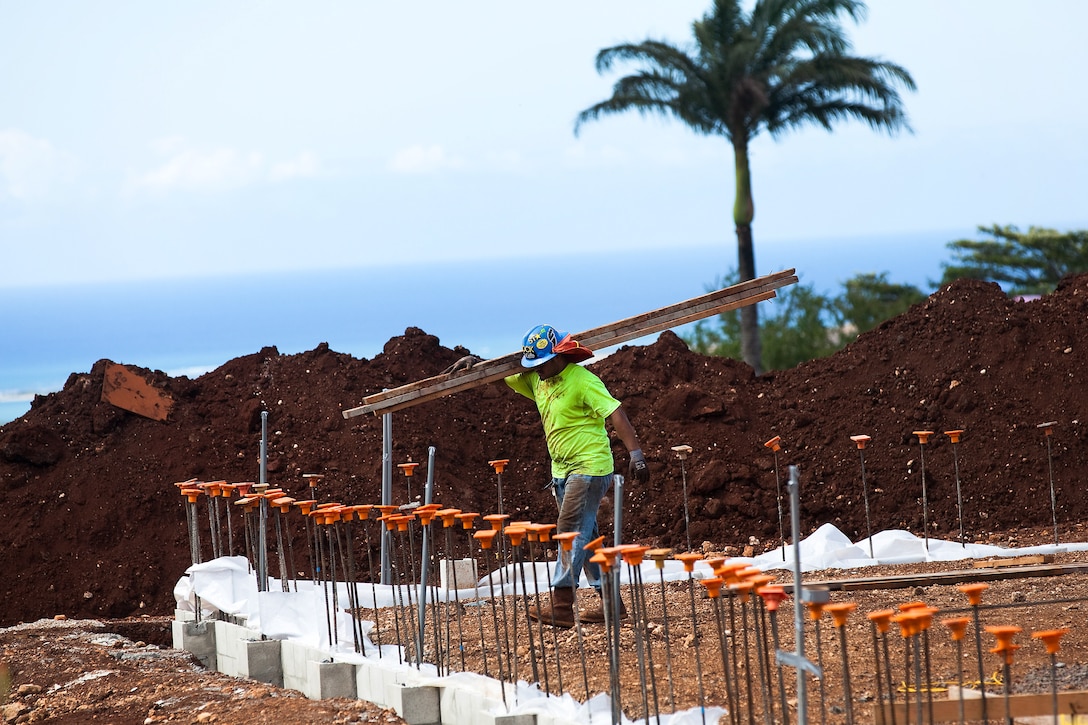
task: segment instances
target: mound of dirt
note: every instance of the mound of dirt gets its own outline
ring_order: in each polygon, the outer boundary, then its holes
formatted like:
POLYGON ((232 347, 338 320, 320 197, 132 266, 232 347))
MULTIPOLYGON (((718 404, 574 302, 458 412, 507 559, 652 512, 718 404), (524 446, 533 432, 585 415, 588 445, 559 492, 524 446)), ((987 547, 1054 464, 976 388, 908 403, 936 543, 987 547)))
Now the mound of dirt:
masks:
MULTIPOLYGON (((1055 293, 1031 302, 1012 301, 994 284, 966 281, 954 283, 830 357, 757 378, 744 363, 694 354, 671 332, 649 346, 627 347, 591 365, 627 408, 651 465, 652 481, 647 487, 628 486, 624 538, 659 545, 685 546, 685 484, 692 540, 738 551, 756 537, 759 550, 778 545, 779 481, 784 494, 789 465, 800 466, 804 532, 830 521, 855 539, 866 535, 859 452, 849 436, 870 435, 864 459, 873 531, 901 527, 922 534, 923 453, 930 536, 958 537, 956 466, 962 490, 963 522, 968 540, 991 540, 1015 528, 1051 526, 1050 479, 1053 475, 1059 527, 1067 538, 1088 509, 1075 473, 1088 463, 1082 432, 1086 401, 1083 340, 1088 339, 1088 275, 1067 279, 1055 293), (682 443, 694 448, 683 467, 671 448, 682 443), (924 451, 913 431, 935 431, 924 451), (779 456, 763 444, 781 435, 779 456), (955 446, 943 431, 964 430, 955 446), (1056 420, 1049 438, 1037 425, 1056 420)), ((307 497, 307 472, 324 474, 316 496, 346 503, 378 503, 381 489, 382 421, 374 417, 343 418, 341 410, 359 405, 364 396, 439 373, 468 350, 441 346, 435 337, 411 327, 370 360, 331 351, 326 344, 298 355, 282 355, 273 347, 236 359, 194 380, 131 367, 176 400, 167 422, 155 422, 100 400, 107 359, 69 378, 61 392, 37 398, 27 415, 0 428, 0 528, 4 533, 1 625, 55 615, 110 618, 171 612, 173 586, 190 561, 184 509, 173 482, 189 479, 251 481, 258 477, 262 411, 269 411, 268 480, 298 498, 307 497)), ((546 454, 535 408, 499 383, 398 412, 393 417, 393 463, 422 462, 411 480, 396 472, 396 502, 419 498, 425 481, 428 447, 435 447, 435 500, 449 506, 486 513, 497 510, 496 478, 488 460, 511 459, 503 475, 504 507, 519 519, 554 520, 546 454)), ((614 440, 618 465, 627 465, 621 442, 614 440)))

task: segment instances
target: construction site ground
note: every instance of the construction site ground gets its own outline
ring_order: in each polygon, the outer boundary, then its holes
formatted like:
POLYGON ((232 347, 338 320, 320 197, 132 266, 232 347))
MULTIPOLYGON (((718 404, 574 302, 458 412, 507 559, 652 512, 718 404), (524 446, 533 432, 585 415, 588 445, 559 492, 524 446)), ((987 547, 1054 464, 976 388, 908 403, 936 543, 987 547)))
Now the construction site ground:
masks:
MULTIPOLYGON (((834 356, 757 377, 744 363, 694 354, 669 331, 652 344, 625 347, 590 365, 623 403, 639 434, 653 477, 648 487, 629 486, 624 504, 625 540, 683 550, 687 534, 725 556, 773 549, 779 541, 778 494, 789 465, 799 466, 803 535, 831 522, 855 541, 871 530, 902 529, 954 541, 962 521, 967 541, 1014 547, 1051 541, 1055 521, 1062 541, 1087 541, 1088 499, 1082 492, 1088 464, 1083 422, 1088 420, 1088 360, 1081 345, 1088 337, 1088 276, 1078 276, 1037 301, 1012 301, 995 285, 964 280, 944 287, 910 310, 866 333, 834 356), (871 522, 863 508, 859 453, 850 436, 871 435, 865 456, 871 522), (671 448, 681 443, 694 449, 682 468, 671 448), (936 432, 923 450, 915 430, 936 432), (928 509, 921 506, 923 453, 928 509), (763 444, 781 435, 778 457, 763 444), (964 430, 956 444, 943 431, 964 430), (1054 422, 1050 437, 1039 425, 1054 422)), ((432 376, 469 351, 411 327, 370 360, 339 353, 324 345, 289 356, 270 346, 193 379, 128 366, 174 403, 163 422, 127 411, 101 399, 107 370, 112 360, 72 374, 61 391, 37 398, 27 415, 0 427, 1 627, 55 617, 112 622, 163 622, 173 609, 173 586, 191 562, 184 509, 173 483, 189 479, 252 481, 257 477, 262 411, 269 412, 268 477, 293 497, 366 504, 380 500, 383 423, 373 416, 344 419, 340 411, 357 406, 368 395, 432 376), (304 472, 324 474, 317 490, 308 490, 304 472)), ((398 480, 396 501, 420 500, 429 446, 435 446, 434 499, 444 505, 483 513, 498 510, 492 459, 510 459, 503 477, 506 510, 517 518, 549 523, 555 515, 538 415, 529 403, 497 383, 395 413, 392 462, 424 462, 413 481, 398 480)), ((41 649, 58 638, 52 629, 36 639, 20 628, 2 630, 0 640, 14 685, 40 685, 42 693, 13 694, 11 703, 43 713, 46 701, 76 688, 49 689, 110 668, 89 658, 111 647, 72 644, 70 662, 41 649)), ((1006 611, 1029 627, 1071 627, 1063 646, 1064 676, 1080 672, 1085 657, 1077 602, 1006 611)), ((1085 585, 1080 575, 993 583, 993 601, 1075 598, 1085 585)), ((952 608, 962 595, 943 585, 918 591, 854 593, 862 612, 912 599, 952 608)), ((1013 678, 1039 681, 1043 660, 1024 632, 1013 678)), ((120 684, 132 671, 83 681, 99 688, 118 678, 101 707, 144 684, 120 684)), ((871 652, 867 624, 858 613, 848 646, 871 652)), ((186 689, 199 693, 223 679, 196 674, 186 689)), ((859 665, 856 698, 876 696, 863 680, 872 670, 859 665)), ((602 533, 611 537, 612 500, 601 511, 602 533)), ((298 551, 306 550, 301 525, 288 522, 298 551)), ((686 589, 672 585, 677 611, 686 611, 686 589)), ((615 439, 616 461, 625 467, 626 453, 615 439)), ((127 721, 103 708, 102 721, 127 721)), ((178 718, 201 716, 198 703, 178 718)), ((674 647, 674 658, 691 654, 691 648, 674 647)))
MULTIPOLYGON (((364 702, 344 700, 311 701, 298 692, 204 671, 188 653, 170 649, 170 619, 147 616, 112 620, 41 620, 0 630, 0 645, 10 676, 11 694, 2 711, 5 722, 218 723, 298 722, 302 723, 403 722, 396 714, 364 702)), ((1012 673, 1013 692, 1049 693, 1051 673, 1056 671, 1061 691, 1088 689, 1088 632, 1082 625, 1088 575, 1078 572, 1053 576, 1012 578, 990 582, 982 603, 1009 607, 983 611, 983 624, 1023 625, 1012 673), (1055 671, 1042 644, 1030 638, 1031 631, 1067 627, 1055 671)), ((919 600, 938 609, 929 640, 935 697, 947 697, 943 687, 956 684, 961 673, 969 685, 979 678, 970 632, 961 668, 957 668, 957 649, 941 619, 962 614, 968 600, 953 584, 925 585, 925 574, 972 568, 972 561, 815 572, 805 575, 807 581, 918 575, 923 582, 905 588, 834 592, 831 601, 855 601, 858 605, 846 627, 855 721, 871 722, 877 690, 869 612, 919 600)), ((695 643, 691 636, 689 595, 686 582, 669 582, 664 589, 670 618, 672 692, 679 708, 695 707, 699 701, 695 643)), ((822 698, 829 723, 845 722, 841 651, 837 632, 826 614, 821 621, 821 647, 817 649, 813 626, 808 623, 807 656, 814 661, 821 655, 828 673, 822 698)), ((696 583, 700 656, 705 703, 725 707, 726 700, 714 614, 696 583)), ((648 635, 656 666, 656 684, 662 713, 671 711, 659 584, 647 582, 648 635)), ((581 642, 591 694, 609 691, 608 646, 604 625, 583 625, 581 642)), ((621 699, 628 718, 642 717, 641 683, 631 618, 622 627, 621 699)), ((577 632, 556 629, 565 691, 582 700, 585 694, 577 632)), ((1001 715, 1001 660, 989 651, 994 638, 984 633, 984 660, 993 713, 1001 715)), ((467 669, 482 672, 478 631, 470 614, 463 619, 467 669)), ((783 648, 793 649, 791 600, 787 600, 778 619, 783 648)), ((896 683, 902 682, 902 640, 893 628, 890 645, 896 683)), ((1022 544, 1047 543, 1052 534, 1047 528, 1012 533, 1022 544)), ((551 686, 558 690, 551 628, 545 628, 544 648, 548 653, 551 686)), ((809 679, 810 718, 819 718, 822 697, 817 681, 809 679)), ((521 673, 531 672, 530 651, 523 628, 518 651, 521 673)), ((1087 563, 1084 554, 1065 553, 1054 556, 1054 566, 1087 563)), ((795 704, 795 675, 789 670, 784 681, 788 699, 795 704)), ((493 631, 485 628, 485 648, 494 653, 493 631)), ((382 610, 385 631, 392 631, 392 611, 382 610)), ((456 656, 451 668, 462 668, 456 656)), ((537 649, 538 669, 544 667, 537 649)))

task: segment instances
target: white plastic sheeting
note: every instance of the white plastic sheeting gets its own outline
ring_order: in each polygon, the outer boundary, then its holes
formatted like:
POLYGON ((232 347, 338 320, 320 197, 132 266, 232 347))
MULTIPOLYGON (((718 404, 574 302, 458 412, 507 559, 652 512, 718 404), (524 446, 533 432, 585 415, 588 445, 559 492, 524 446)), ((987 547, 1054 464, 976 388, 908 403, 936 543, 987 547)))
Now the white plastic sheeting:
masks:
MULTIPOLYGON (((364 654, 355 653, 351 617, 346 611, 351 600, 346 582, 326 586, 306 580, 288 583, 290 591, 284 591, 280 581, 270 577, 270 592, 257 592, 256 578, 244 557, 224 557, 190 567, 174 588, 178 609, 194 612, 198 596, 203 617, 211 617, 219 613, 244 618, 247 626, 272 639, 285 639, 328 651, 342 661, 357 662, 364 656, 372 662, 378 657, 377 647, 369 640, 375 623, 363 621, 364 654)), ((802 570, 850 569, 868 566, 1025 555, 1088 550, 1088 544, 1076 543, 1010 549, 989 545, 958 543, 931 538, 927 541, 903 530, 884 531, 872 536, 872 558, 868 538, 855 543, 831 524, 825 524, 800 544, 802 570)), ((498 569, 480 580, 476 586, 451 591, 428 586, 426 597, 462 601, 489 597, 492 590, 508 594, 547 592, 554 563, 498 569)), ((569 696, 545 695, 533 684, 519 682, 510 714, 544 712, 573 722, 606 723, 611 721, 611 704, 607 695, 599 695, 582 704, 569 696)), ((364 609, 419 603, 419 587, 356 583, 350 592, 364 609)), ((659 570, 656 562, 644 561, 638 571, 644 584, 687 579, 688 575, 679 561, 667 560, 659 570)), ((752 558, 736 558, 764 570, 793 569, 794 546, 788 544, 752 558)), ((682 725, 704 722, 699 707, 660 718, 665 725, 682 725)), ((692 575, 697 579, 712 576, 710 566, 699 560, 692 575)), ((715 722, 726 712, 718 708, 706 708, 706 722, 715 722)), ((470 673, 456 673, 440 679, 487 680, 470 673)), ((397 659, 397 645, 382 645, 382 656, 397 659)), ((634 572, 628 566, 620 566, 621 583, 628 584, 634 572)), ((388 640, 391 633, 381 633, 380 641, 388 640)), ((422 664, 437 676, 432 665, 422 664)))

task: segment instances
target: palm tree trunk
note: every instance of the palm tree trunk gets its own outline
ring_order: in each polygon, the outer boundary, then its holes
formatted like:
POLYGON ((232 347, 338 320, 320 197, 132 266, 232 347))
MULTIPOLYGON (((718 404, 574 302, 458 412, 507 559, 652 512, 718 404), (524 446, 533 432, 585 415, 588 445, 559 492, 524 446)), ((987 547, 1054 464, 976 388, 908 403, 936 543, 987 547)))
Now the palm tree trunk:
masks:
MULTIPOLYGON (((741 282, 754 279, 756 274, 751 223, 754 217, 754 206, 752 198, 747 139, 734 139, 736 182, 736 194, 734 208, 734 217, 738 247, 738 274, 741 282)), ((752 367, 758 376, 762 373, 762 355, 757 305, 748 305, 740 309, 741 343, 741 351, 743 360, 752 367)))

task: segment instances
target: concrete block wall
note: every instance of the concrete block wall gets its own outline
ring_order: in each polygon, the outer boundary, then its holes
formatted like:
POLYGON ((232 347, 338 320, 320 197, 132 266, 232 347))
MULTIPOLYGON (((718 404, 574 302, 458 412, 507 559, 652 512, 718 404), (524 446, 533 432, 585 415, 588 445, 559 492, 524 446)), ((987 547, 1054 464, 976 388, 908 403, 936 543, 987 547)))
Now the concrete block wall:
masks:
POLYGON ((173 622, 174 646, 191 652, 209 668, 237 676, 252 678, 300 691, 312 699, 337 697, 360 698, 394 710, 411 725, 442 723, 446 725, 575 725, 570 721, 548 714, 507 714, 498 687, 474 687, 473 683, 451 678, 436 678, 405 663, 398 663, 395 657, 354 662, 340 661, 335 654, 287 640, 261 640, 259 633, 246 627, 219 621, 192 622, 191 613, 179 613, 173 622))

